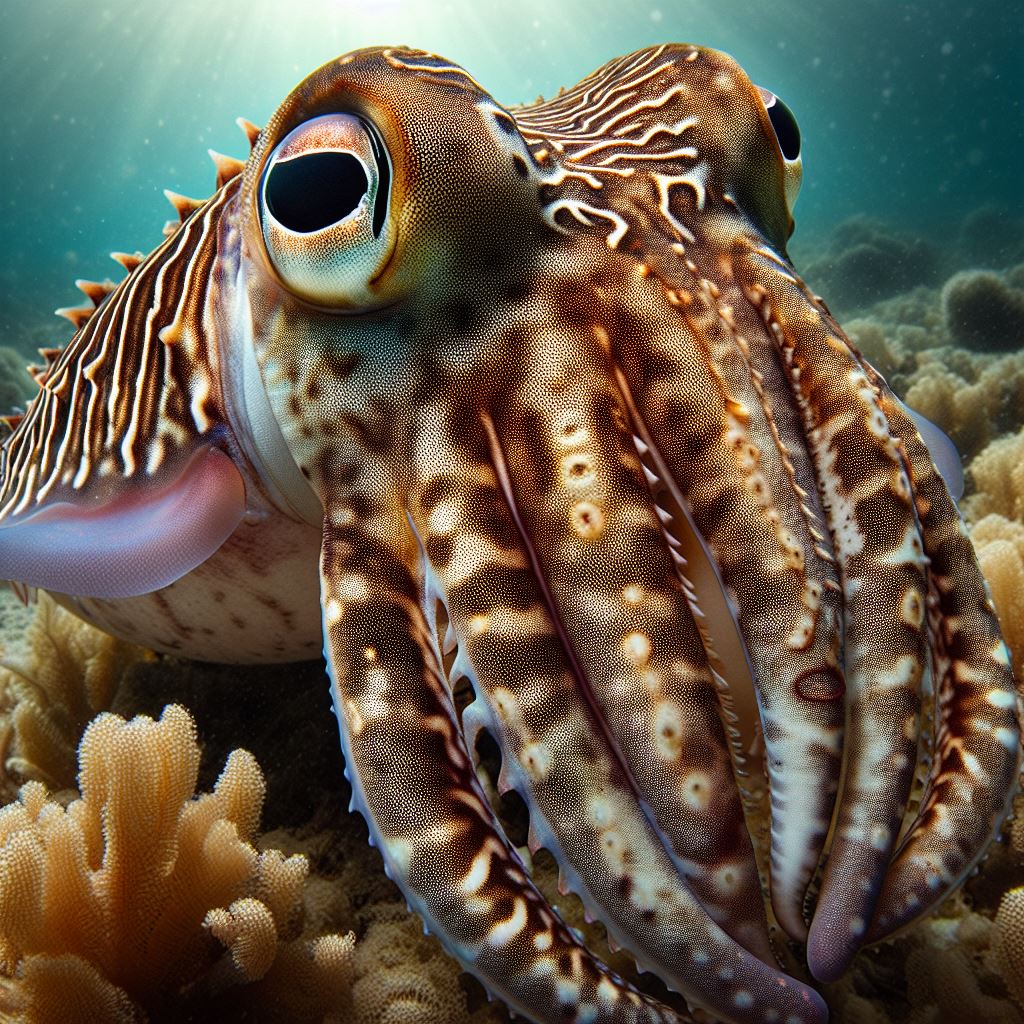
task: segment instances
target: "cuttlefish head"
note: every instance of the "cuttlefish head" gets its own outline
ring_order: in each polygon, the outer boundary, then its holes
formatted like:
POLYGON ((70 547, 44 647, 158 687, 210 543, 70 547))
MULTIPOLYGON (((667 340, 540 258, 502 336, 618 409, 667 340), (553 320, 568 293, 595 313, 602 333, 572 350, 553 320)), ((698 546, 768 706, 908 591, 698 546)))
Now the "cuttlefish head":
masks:
POLYGON ((501 106, 463 69, 429 53, 402 49, 366 49, 325 65, 298 86, 265 127, 246 167, 239 195, 243 221, 243 261, 255 349, 272 402, 304 473, 315 475, 310 461, 345 434, 341 424, 397 423, 411 415, 406 396, 422 406, 429 390, 451 389, 452 400, 479 410, 508 386, 540 326, 597 351, 592 321, 599 320, 612 338, 627 320, 649 319, 648 297, 630 295, 634 268, 678 232, 727 250, 730 236, 754 233, 782 253, 792 228, 791 208, 800 180, 799 132, 790 112, 773 94, 754 85, 728 55, 693 47, 667 48, 659 78, 639 83, 637 111, 622 119, 623 104, 610 104, 616 125, 588 123, 584 106, 563 125, 595 149, 594 172, 557 142, 546 146, 543 111, 558 103, 511 109, 501 106), (681 160, 689 172, 670 196, 660 180, 681 160), (627 133, 636 137, 615 164, 602 146, 627 133), (596 218, 575 196, 597 198, 611 220, 596 218), (667 240, 658 205, 664 205, 676 232, 667 240), (605 311, 593 306, 587 295, 600 295, 605 311), (636 176, 620 175, 632 163, 636 176))
POLYGON ((247 169, 240 196, 245 212, 244 253, 256 351, 271 398, 303 470, 312 475, 311 461, 346 435, 345 424, 357 432, 398 425, 410 415, 409 393, 427 387, 435 360, 455 371, 495 356, 494 315, 510 290, 524 296, 537 276, 539 219, 529 151, 510 116, 462 70, 424 53, 376 49, 356 52, 320 69, 298 86, 267 125, 247 169))

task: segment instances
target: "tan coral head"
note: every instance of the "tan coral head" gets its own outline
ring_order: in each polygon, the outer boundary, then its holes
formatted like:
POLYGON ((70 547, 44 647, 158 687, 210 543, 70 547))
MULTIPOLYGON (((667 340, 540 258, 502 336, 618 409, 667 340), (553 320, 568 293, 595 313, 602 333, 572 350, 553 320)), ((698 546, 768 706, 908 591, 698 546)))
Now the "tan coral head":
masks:
POLYGON ((247 1013, 270 1004, 287 1019, 311 1020, 332 1010, 343 1015, 348 1008, 354 936, 325 935, 311 941, 302 938, 302 894, 307 872, 306 858, 269 849, 259 853, 252 845, 265 789, 262 774, 252 755, 241 749, 231 753, 212 793, 194 796, 200 754, 192 719, 181 706, 170 705, 156 722, 142 715, 127 722, 113 714, 98 715, 86 730, 79 751, 81 797, 65 807, 50 799, 40 782, 26 783, 18 800, 0 811, 0 1018, 15 1022, 85 1021, 112 1024, 156 1017, 190 1019, 199 1009, 207 1015, 219 1005, 247 1013), (226 949, 209 942, 211 933, 226 949))

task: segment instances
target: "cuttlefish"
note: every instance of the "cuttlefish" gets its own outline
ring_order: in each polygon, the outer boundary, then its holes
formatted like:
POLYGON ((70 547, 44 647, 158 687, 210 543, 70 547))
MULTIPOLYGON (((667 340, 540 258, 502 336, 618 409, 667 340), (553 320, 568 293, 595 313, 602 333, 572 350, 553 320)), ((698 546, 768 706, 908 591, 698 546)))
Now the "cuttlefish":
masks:
POLYGON ((550 101, 504 108, 458 65, 417 49, 366 49, 343 56, 305 78, 262 129, 242 121, 252 147, 245 163, 217 155, 218 189, 204 202, 171 195, 181 217, 150 255, 114 254, 129 272, 117 285, 79 282, 92 303, 66 312, 79 329, 35 371, 40 390, 4 444, 0 464, 0 577, 49 591, 91 623, 164 652, 228 662, 287 661, 325 653, 353 798, 390 875, 445 948, 515 1011, 534 1021, 632 1022, 688 1019, 612 972, 564 922, 530 877, 531 852, 544 847, 607 936, 691 1005, 731 1022, 824 1022, 822 997, 778 967, 772 940, 803 944, 810 976, 825 982, 843 973, 856 952, 930 911, 975 866, 1002 825, 1020 766, 1019 713, 1007 651, 947 478, 956 470, 942 437, 904 408, 793 269, 786 250, 801 170, 799 130, 789 108, 719 51, 666 44, 617 59, 550 101), (516 790, 530 812, 529 852, 510 844, 475 768, 480 730, 501 749, 500 791, 516 790), (757 814, 770 815, 770 842, 756 852, 757 814))

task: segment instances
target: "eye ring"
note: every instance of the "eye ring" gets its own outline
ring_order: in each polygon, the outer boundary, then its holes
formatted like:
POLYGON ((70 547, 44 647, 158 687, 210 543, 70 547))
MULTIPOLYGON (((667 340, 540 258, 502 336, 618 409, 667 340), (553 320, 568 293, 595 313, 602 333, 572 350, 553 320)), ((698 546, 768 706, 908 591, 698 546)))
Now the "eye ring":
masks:
POLYGON ((339 113, 316 116, 292 129, 270 153, 259 181, 258 198, 261 230, 266 253, 282 284, 292 293, 321 307, 340 310, 362 310, 381 305, 384 300, 375 292, 379 271, 388 263, 395 241, 391 194, 393 177, 390 154, 379 132, 366 118, 354 114, 339 113))

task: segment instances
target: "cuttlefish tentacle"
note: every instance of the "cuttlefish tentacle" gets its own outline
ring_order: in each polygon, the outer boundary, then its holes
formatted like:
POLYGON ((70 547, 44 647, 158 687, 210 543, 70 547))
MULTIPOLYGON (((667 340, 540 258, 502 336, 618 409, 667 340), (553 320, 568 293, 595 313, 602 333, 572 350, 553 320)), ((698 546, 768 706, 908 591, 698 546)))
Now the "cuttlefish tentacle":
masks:
POLYGON ((517 789, 531 812, 532 845, 549 848, 559 860, 563 881, 607 927, 610 937, 692 1002, 729 1021, 760 1022, 767 1002, 795 1021, 824 1021, 824 1005, 816 994, 740 946, 716 925, 689 889, 644 810, 599 713, 585 697, 588 681, 572 649, 537 559, 538 540, 527 535, 500 439, 485 415, 482 440, 463 417, 428 438, 433 470, 419 483, 412 513, 461 647, 453 670, 471 677, 478 699, 466 710, 464 726, 473 732, 482 724, 493 732, 503 755, 500 785, 517 789), (481 448, 475 457, 466 451, 467 437, 481 448))
POLYGON ((516 504, 568 640, 643 800, 676 857, 687 883, 712 917, 728 934, 764 959, 772 961, 759 878, 720 715, 717 688, 687 596, 687 585, 678 573, 664 515, 654 503, 617 388, 607 365, 608 335, 600 326, 585 339, 538 330, 528 347, 530 368, 496 418, 516 504))
POLYGON ((842 578, 846 621, 846 672, 848 699, 845 773, 834 836, 808 940, 808 963, 816 978, 831 981, 844 971, 865 938, 913 783, 921 715, 922 672, 928 657, 927 630, 928 566, 903 445, 883 410, 875 387, 838 328, 808 301, 798 281, 762 248, 740 258, 749 296, 777 342, 797 405, 802 412, 842 578))
POLYGON ((414 574, 415 534, 395 515, 390 539, 379 534, 388 517, 377 517, 376 536, 356 526, 325 522, 321 566, 325 646, 355 807, 363 813, 390 876, 400 885, 410 903, 454 956, 513 1008, 535 1019, 557 1008, 561 1019, 582 1024, 682 1024, 683 1017, 642 995, 593 958, 568 929, 533 884, 489 809, 460 729, 450 690, 421 606, 422 589, 414 574))
POLYGON ((615 335, 626 388, 718 569, 753 666, 763 730, 772 812, 771 865, 772 906, 782 926, 796 938, 806 930, 802 914, 804 895, 827 834, 840 773, 844 687, 839 655, 841 632, 836 571, 814 493, 800 486, 797 468, 803 443, 797 437, 783 438, 758 386, 773 370, 764 363, 763 329, 741 336, 731 313, 743 295, 728 295, 676 258, 677 264, 635 280, 632 287, 647 294, 633 300, 661 312, 647 324, 646 335, 622 330, 615 335))
POLYGON ((991 835, 997 834, 1010 809, 1021 768, 1020 707, 1007 650, 965 526, 912 420, 875 371, 865 366, 883 411, 904 446, 938 613, 932 642, 939 650, 932 663, 942 666, 934 685, 937 709, 931 772, 918 814, 898 847, 883 884, 867 940, 881 938, 900 928, 943 899, 978 862, 991 835))

